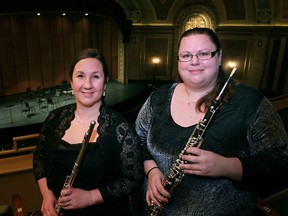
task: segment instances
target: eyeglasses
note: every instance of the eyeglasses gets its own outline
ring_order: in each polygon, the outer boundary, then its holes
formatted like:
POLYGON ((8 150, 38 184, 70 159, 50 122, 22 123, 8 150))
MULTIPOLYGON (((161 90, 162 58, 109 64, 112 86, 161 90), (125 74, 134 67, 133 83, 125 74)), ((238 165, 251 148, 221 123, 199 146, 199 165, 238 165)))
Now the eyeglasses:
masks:
POLYGON ((199 52, 194 55, 191 53, 187 51, 183 52, 177 56, 178 61, 183 62, 188 62, 192 60, 193 56, 195 56, 200 60, 208 60, 214 57, 215 55, 218 51, 218 50, 213 51, 209 50, 200 50, 199 52))

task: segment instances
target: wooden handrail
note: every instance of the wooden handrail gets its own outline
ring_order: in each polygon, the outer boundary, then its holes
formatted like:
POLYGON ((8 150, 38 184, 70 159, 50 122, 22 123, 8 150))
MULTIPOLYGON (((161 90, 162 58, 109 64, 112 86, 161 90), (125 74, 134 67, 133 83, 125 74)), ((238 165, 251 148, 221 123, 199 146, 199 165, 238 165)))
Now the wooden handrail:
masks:
POLYGON ((35 134, 33 134, 21 136, 14 137, 12 138, 13 142, 13 148, 8 150, 4 150, 0 151, 0 156, 19 153, 26 152, 31 152, 35 150, 36 146, 36 145, 27 146, 23 147, 20 148, 18 144, 19 141, 24 141, 31 139, 37 139, 39 137, 39 133, 35 134))
POLYGON ((13 137, 13 144, 15 151, 18 151, 19 147, 18 145, 18 141, 21 141, 29 139, 34 139, 39 137, 39 133, 35 134, 33 134, 21 136, 13 137))
POLYGON ((281 110, 286 109, 288 108, 288 94, 284 94, 286 95, 283 95, 275 97, 269 99, 270 101, 277 110, 281 110))
POLYGON ((269 99, 270 101, 281 100, 286 98, 287 100, 288 98, 288 94, 283 94, 285 95, 276 96, 269 99))

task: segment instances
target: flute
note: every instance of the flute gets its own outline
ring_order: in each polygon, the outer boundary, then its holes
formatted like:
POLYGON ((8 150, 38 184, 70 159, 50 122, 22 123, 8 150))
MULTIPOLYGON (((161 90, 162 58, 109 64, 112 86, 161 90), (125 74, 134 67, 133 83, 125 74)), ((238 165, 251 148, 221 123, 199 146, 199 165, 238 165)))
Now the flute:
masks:
MULTIPOLYGON (((85 134, 83 139, 81 148, 79 152, 70 175, 67 176, 65 181, 64 184, 63 189, 67 188, 69 185, 72 186, 78 171, 83 157, 88 144, 94 128, 94 127, 96 123, 93 119, 93 121, 91 121, 88 131, 85 134)), ((62 207, 57 203, 55 207, 55 210, 58 215, 61 215, 61 211, 62 207)))

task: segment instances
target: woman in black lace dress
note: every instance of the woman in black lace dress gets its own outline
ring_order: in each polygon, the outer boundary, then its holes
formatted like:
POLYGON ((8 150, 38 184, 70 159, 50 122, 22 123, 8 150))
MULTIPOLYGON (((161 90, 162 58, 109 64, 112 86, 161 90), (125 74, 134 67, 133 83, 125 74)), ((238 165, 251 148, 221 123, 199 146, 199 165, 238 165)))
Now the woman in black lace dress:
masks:
POLYGON ((34 154, 33 164, 35 176, 39 186, 43 199, 41 210, 44 215, 57 215, 54 209, 57 202, 62 208, 63 215, 75 215, 79 216, 100 215, 130 215, 129 196, 141 186, 143 179, 143 166, 140 151, 140 143, 134 127, 130 124, 117 113, 112 110, 103 102, 108 76, 107 67, 103 57, 96 49, 85 49, 77 55, 72 66, 71 75, 71 86, 76 99, 76 103, 53 110, 44 122, 40 137, 40 141, 34 154), (70 175, 80 149, 84 136, 92 120, 97 121, 80 167, 72 186, 62 190, 67 175, 70 175))
POLYGON ((205 28, 196 28, 186 31, 181 37, 178 49, 178 71, 181 78, 180 82, 162 86, 154 91, 143 106, 136 121, 136 130, 140 137, 141 141, 144 160, 144 168, 147 175, 145 186, 146 202, 160 207, 161 203, 165 203, 161 216, 183 216, 192 215, 211 216, 216 215, 247 216, 256 214, 256 195, 264 196, 287 187, 288 181, 288 163, 287 146, 288 138, 280 118, 266 97, 256 90, 247 86, 234 82, 230 82, 222 104, 206 130, 201 148, 189 147, 181 159, 188 162, 179 165, 185 174, 183 180, 171 195, 162 185, 163 180, 170 172, 170 167, 175 163, 193 131, 198 123, 204 116, 213 99, 218 95, 227 78, 221 67, 222 57, 222 51, 219 39, 212 30, 205 28))

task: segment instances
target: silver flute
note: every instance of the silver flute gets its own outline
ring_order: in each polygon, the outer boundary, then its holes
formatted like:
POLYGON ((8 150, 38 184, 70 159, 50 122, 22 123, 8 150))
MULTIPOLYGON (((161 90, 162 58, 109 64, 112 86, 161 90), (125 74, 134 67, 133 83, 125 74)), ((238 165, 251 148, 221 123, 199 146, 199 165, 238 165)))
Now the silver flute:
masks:
MULTIPOLYGON (((77 158, 75 162, 72 170, 70 174, 70 175, 67 176, 64 183, 63 189, 67 188, 68 186, 72 186, 79 169, 80 166, 85 152, 89 142, 91 136, 96 123, 94 120, 90 122, 90 125, 88 130, 85 134, 83 139, 81 148, 78 154, 77 158)), ((61 211, 62 209, 62 207, 57 203, 55 207, 55 210, 58 215, 62 215, 61 211)))
MULTIPOLYGON (((170 169, 170 173, 165 177, 162 184, 166 191, 172 194, 176 187, 180 184, 184 177, 184 173, 182 169, 180 169, 179 165, 187 162, 182 160, 182 155, 186 154, 186 150, 190 147, 196 147, 200 148, 202 144, 203 140, 203 136, 208 126, 216 112, 221 105, 222 98, 225 90, 232 77, 237 69, 238 68, 233 68, 233 69, 230 75, 221 90, 217 97, 213 100, 211 105, 203 118, 196 126, 188 140, 184 148, 179 155, 176 161, 170 169)), ((161 202, 161 207, 159 207, 153 203, 152 199, 150 209, 148 215, 151 216, 159 216, 166 204, 161 202)))

